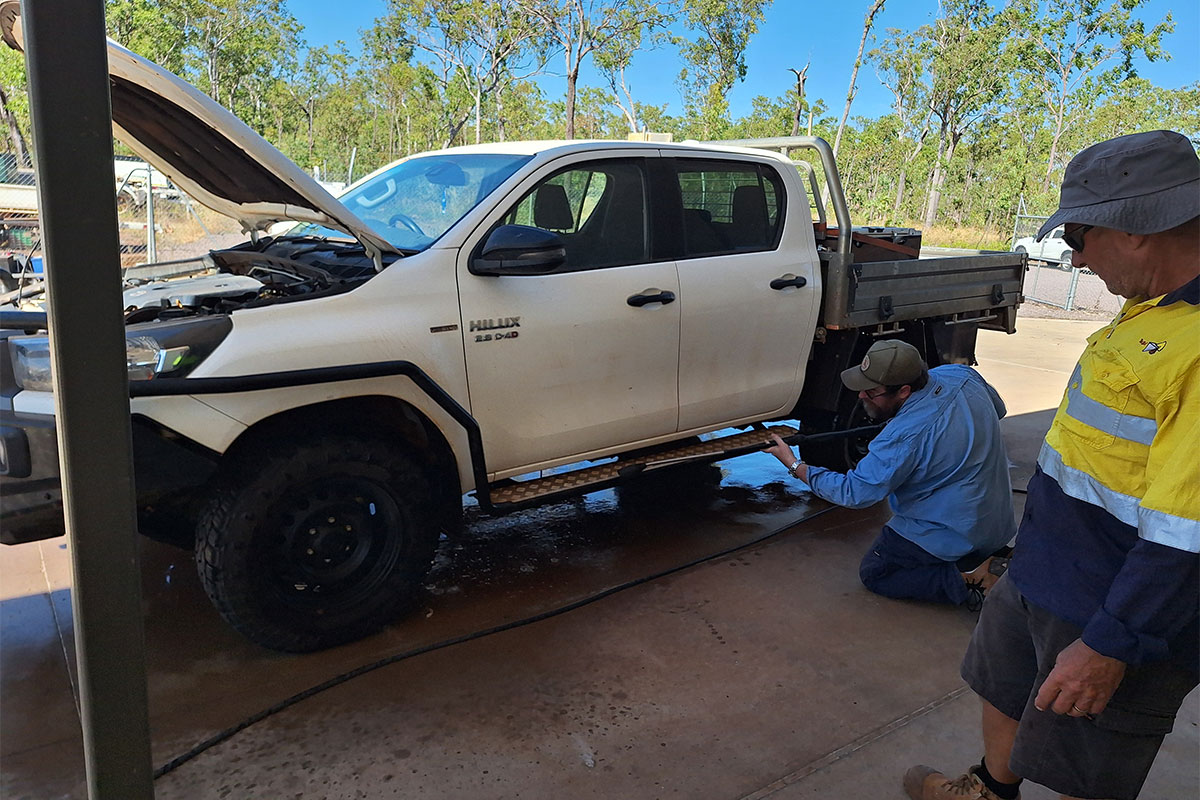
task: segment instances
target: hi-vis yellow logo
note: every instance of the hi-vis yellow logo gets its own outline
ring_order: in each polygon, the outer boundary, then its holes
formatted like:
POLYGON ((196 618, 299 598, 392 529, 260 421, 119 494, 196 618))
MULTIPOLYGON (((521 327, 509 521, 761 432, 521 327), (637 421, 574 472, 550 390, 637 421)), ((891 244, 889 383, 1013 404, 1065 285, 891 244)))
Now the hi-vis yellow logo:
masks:
POLYGON ((1143 347, 1142 353, 1143 352, 1150 354, 1154 354, 1164 349, 1165 347, 1165 340, 1162 342, 1158 342, 1148 341, 1141 338, 1140 343, 1143 347))

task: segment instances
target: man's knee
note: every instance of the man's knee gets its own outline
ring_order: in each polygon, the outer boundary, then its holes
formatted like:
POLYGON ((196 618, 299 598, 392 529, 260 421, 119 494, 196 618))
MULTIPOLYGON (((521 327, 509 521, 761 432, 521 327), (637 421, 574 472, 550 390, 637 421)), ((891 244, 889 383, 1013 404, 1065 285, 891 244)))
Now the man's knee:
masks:
POLYGON ((859 577, 864 587, 873 592, 880 593, 879 588, 886 577, 894 571, 895 567, 884 559, 877 550, 871 549, 865 554, 860 563, 859 570, 859 577))

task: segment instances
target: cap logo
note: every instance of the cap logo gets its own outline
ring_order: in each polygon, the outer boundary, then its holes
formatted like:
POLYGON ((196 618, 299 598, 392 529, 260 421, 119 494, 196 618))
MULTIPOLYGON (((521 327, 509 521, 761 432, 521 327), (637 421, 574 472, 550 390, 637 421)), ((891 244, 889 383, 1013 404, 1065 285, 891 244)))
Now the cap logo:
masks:
POLYGON ((869 355, 865 355, 863 359, 861 364, 861 368, 864 372, 869 369, 870 365, 870 360, 869 355))

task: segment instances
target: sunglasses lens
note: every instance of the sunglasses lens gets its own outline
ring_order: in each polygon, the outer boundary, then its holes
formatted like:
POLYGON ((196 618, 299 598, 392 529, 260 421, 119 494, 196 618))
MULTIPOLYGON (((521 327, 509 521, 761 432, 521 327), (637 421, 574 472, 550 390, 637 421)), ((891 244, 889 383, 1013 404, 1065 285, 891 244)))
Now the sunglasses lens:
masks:
POLYGON ((1084 234, 1093 226, 1085 225, 1070 231, 1064 231, 1060 238, 1074 251, 1082 254, 1084 247, 1084 234))

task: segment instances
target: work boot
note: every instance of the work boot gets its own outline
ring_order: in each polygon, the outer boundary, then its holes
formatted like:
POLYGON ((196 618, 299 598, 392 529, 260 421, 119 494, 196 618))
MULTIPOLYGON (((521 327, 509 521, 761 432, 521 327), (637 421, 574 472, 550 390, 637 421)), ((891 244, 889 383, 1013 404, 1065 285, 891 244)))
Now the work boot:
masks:
MULTIPOLYGON (((911 800, 1001 800, 996 794, 989 790, 977 774, 979 769, 978 765, 970 768, 967 773, 953 780, 929 766, 919 765, 909 769, 904 776, 903 787, 911 800)), ((1019 793, 1016 800, 1020 798, 1019 793)))

